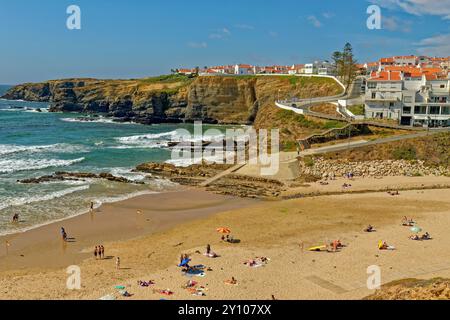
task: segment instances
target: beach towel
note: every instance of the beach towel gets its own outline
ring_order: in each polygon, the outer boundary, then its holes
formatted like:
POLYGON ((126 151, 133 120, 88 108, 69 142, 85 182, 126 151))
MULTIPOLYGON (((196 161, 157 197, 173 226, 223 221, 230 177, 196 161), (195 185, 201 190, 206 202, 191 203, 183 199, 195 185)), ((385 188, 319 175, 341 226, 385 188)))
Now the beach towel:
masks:
POLYGON ((309 251, 321 251, 325 249, 326 249, 326 245, 321 245, 323 246, 319 246, 311 247, 307 250, 309 251))
POLYGON ((115 289, 121 290, 125 289, 125 286, 119 285, 114 287, 116 288, 115 289))

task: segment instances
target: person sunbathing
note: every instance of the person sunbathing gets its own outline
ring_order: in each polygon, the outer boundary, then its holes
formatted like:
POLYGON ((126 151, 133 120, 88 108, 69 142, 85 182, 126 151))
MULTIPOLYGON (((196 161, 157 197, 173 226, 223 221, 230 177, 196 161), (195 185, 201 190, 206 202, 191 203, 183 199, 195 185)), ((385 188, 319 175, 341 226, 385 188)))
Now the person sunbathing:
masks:
POLYGON ((421 236, 421 240, 431 240, 431 237, 429 233, 427 232, 421 236))
POLYGON ((153 285, 156 283, 153 280, 145 281, 138 280, 138 285, 142 287, 150 287, 148 286, 153 285))
POLYGON ((374 232, 375 230, 373 226, 369 224, 364 230, 364 232, 374 232))
POLYGON ((379 244, 379 250, 392 250, 396 249, 394 247, 387 244, 387 242, 384 242, 380 241, 379 244))
POLYGON ((414 223, 413 219, 409 219, 405 216, 404 218, 403 216, 402 225, 403 226, 414 226, 415 222, 414 223))
POLYGON ((411 241, 412 240, 416 240, 414 241, 420 240, 419 236, 417 234, 415 235, 410 236, 411 241))
POLYGON ((231 280, 227 280, 223 282, 226 284, 233 285, 237 285, 237 280, 233 277, 232 276, 231 280))

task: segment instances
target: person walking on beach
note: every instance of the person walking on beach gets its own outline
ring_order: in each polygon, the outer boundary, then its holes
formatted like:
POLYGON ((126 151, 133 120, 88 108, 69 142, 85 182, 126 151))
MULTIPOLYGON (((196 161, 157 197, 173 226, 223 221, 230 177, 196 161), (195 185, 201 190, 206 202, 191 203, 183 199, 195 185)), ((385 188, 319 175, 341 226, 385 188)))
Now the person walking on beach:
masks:
POLYGON ((92 212, 94 209, 94 203, 92 200, 90 203, 90 211, 92 212))
POLYGON ((100 255, 101 259, 104 259, 104 247, 102 244, 100 247, 100 255))
POLYGON ((120 259, 118 256, 116 259, 116 269, 119 270, 120 268, 120 259))
POLYGON ((61 233, 63 241, 67 241, 67 234, 64 228, 65 227, 61 227, 61 233))
POLYGON ((211 247, 210 244, 207 244, 206 250, 206 254, 209 255, 211 251, 211 247))
POLYGON ((97 259, 97 257, 99 253, 98 247, 96 245, 95 247, 94 254, 96 261, 97 259))

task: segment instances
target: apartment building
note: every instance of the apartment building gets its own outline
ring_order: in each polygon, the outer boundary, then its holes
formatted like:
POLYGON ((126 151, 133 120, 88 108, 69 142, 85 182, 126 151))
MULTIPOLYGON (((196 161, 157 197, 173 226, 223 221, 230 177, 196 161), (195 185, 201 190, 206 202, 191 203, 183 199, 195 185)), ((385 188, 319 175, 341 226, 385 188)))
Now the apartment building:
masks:
POLYGON ((366 85, 365 102, 365 118, 391 119, 396 120, 403 125, 437 127, 450 126, 450 78, 439 75, 425 70, 418 69, 413 72, 408 68, 403 71, 397 70, 393 70, 373 72, 368 80, 366 85))

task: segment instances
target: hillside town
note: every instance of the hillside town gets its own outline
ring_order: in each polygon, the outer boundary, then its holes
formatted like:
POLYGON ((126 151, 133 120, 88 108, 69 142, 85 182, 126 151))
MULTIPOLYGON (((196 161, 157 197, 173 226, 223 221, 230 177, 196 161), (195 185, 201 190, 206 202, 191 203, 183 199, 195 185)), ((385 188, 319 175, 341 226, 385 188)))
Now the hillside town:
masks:
MULTIPOLYGON (((362 78, 361 99, 364 109, 363 116, 368 119, 385 119, 395 121, 400 125, 413 126, 439 127, 450 126, 450 57, 435 57, 407 55, 382 58, 377 61, 357 64, 354 65, 354 73, 356 77, 362 78)), ((259 66, 247 64, 225 65, 190 69, 186 68, 171 70, 176 73, 186 75, 216 76, 269 75, 300 75, 335 76, 339 78, 336 65, 328 61, 316 61, 311 63, 287 65, 259 66)))

